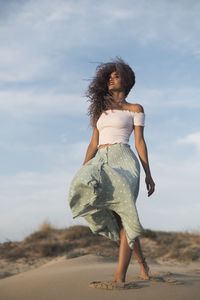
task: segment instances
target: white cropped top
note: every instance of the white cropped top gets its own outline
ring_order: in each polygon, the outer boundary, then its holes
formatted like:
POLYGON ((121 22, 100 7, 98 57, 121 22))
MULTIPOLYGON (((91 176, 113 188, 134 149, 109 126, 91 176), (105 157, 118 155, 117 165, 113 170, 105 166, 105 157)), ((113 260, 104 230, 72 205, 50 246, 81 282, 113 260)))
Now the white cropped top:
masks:
POLYGON ((133 112, 128 110, 110 109, 105 111, 100 115, 100 116, 96 124, 97 128, 99 131, 99 143, 97 147, 98 147, 103 144, 125 143, 129 145, 129 139, 135 125, 136 126, 144 126, 145 124, 145 113, 139 112, 133 112))

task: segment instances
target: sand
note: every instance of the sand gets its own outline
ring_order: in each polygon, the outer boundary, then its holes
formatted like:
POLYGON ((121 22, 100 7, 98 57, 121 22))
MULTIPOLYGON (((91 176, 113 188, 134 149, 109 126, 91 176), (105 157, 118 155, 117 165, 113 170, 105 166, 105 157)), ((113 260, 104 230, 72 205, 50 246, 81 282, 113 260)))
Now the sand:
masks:
POLYGON ((200 300, 200 263, 182 264, 150 264, 151 272, 152 276, 162 276, 166 282, 149 281, 145 282, 138 279, 139 266, 135 263, 130 264, 127 274, 126 283, 135 282, 137 287, 129 289, 117 289, 111 290, 95 288, 89 286, 90 282, 95 281, 112 281, 114 272, 116 267, 116 262, 96 255, 87 255, 80 257, 66 260, 65 256, 58 258, 39 267, 16 275, 5 278, 0 280, 0 300, 77 300, 88 299, 86 300, 120 299, 155 300, 159 299, 166 300, 172 299, 181 300, 200 300))

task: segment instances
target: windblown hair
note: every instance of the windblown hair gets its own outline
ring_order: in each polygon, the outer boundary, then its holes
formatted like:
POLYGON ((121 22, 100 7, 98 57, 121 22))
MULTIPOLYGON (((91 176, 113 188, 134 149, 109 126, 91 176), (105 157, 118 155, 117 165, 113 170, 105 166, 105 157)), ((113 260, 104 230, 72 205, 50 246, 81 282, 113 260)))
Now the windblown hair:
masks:
POLYGON ((108 90, 108 83, 111 72, 117 71, 121 79, 122 87, 125 93, 126 98, 135 83, 135 74, 129 65, 124 62, 121 58, 117 57, 117 58, 109 62, 98 65, 96 69, 96 73, 88 87, 86 93, 86 97, 88 97, 88 101, 90 103, 87 114, 90 118, 90 125, 95 128, 96 123, 102 112, 108 109, 112 109, 117 108, 116 104, 112 98, 112 94, 108 90))

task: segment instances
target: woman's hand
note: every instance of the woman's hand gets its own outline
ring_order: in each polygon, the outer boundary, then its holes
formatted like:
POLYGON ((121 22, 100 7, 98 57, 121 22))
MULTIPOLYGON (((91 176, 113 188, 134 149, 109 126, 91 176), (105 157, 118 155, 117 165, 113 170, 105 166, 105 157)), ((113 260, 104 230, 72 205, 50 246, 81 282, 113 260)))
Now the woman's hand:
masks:
POLYGON ((155 188, 155 184, 151 176, 149 175, 147 175, 145 179, 146 186, 148 191, 148 197, 154 192, 155 188))

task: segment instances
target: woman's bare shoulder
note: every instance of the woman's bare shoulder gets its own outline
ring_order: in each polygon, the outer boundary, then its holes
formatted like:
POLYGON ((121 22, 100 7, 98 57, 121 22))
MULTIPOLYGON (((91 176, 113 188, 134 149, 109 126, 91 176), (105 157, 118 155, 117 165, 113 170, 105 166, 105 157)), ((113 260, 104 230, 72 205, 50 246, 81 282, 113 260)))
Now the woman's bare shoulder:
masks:
POLYGON ((144 109, 142 105, 138 103, 128 103, 129 109, 134 112, 140 112, 144 113, 144 109))

